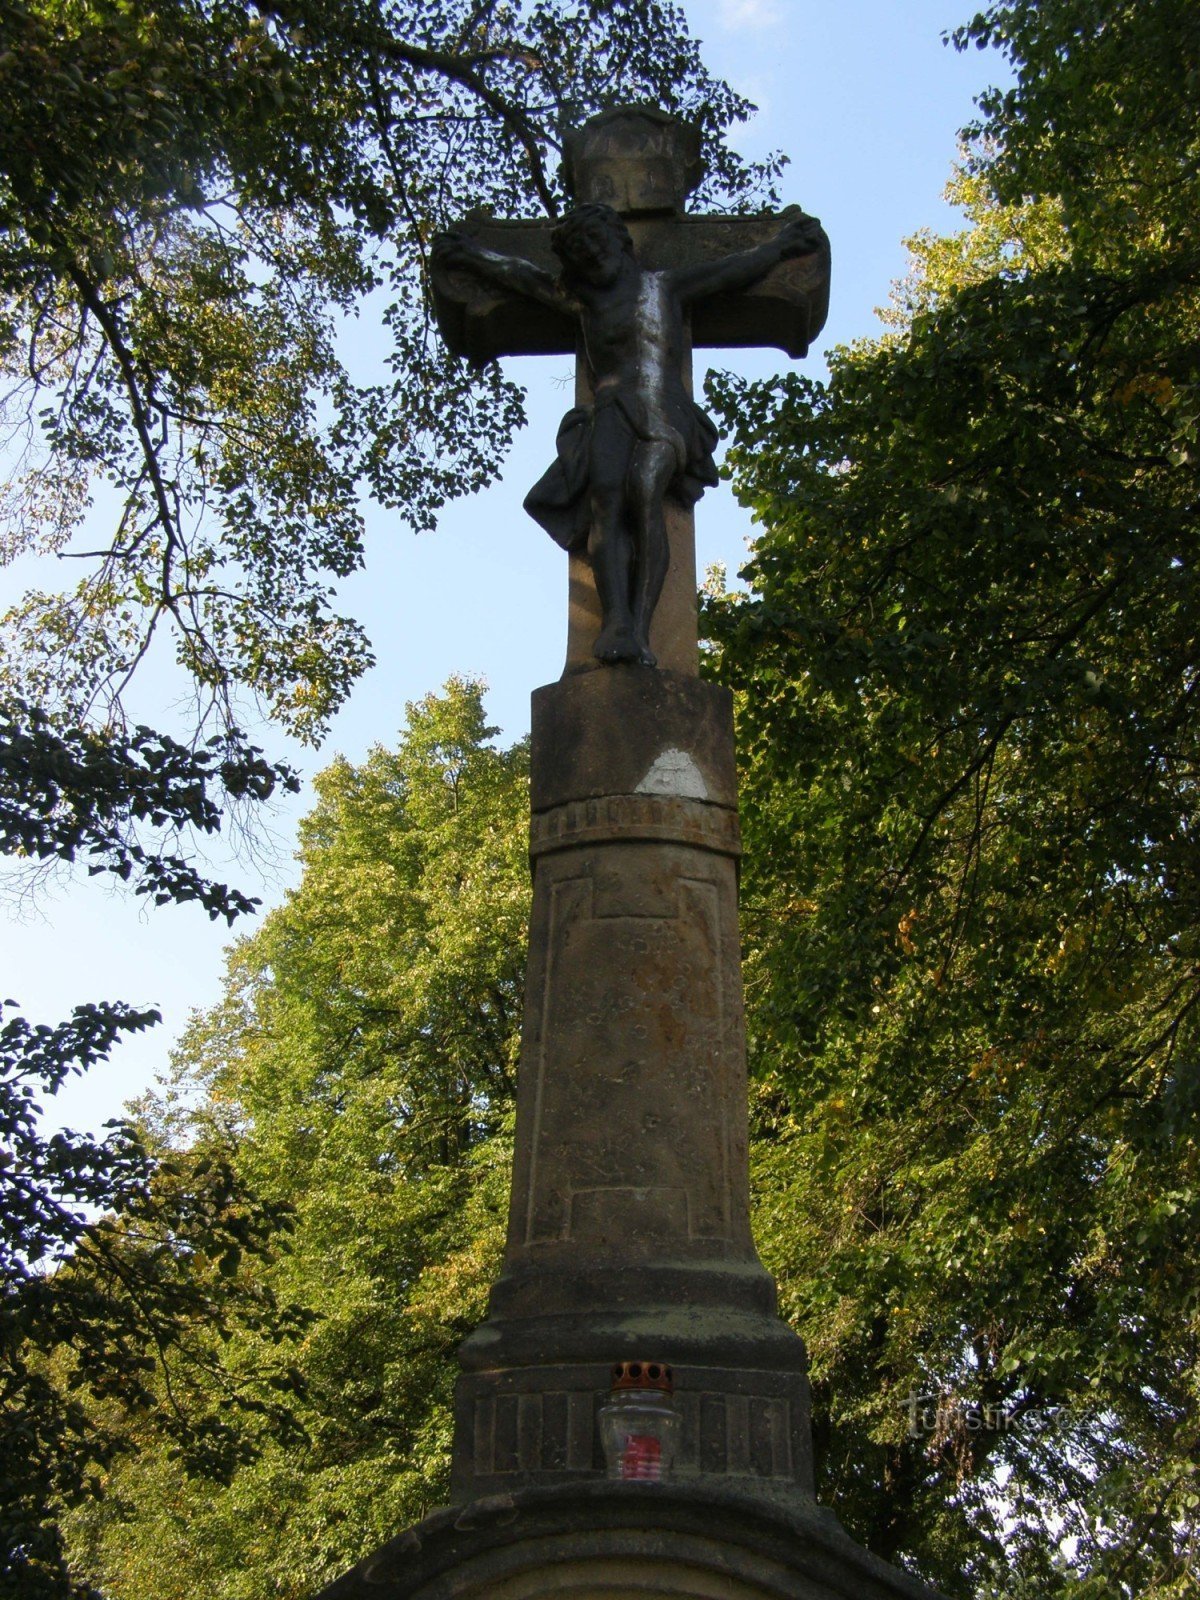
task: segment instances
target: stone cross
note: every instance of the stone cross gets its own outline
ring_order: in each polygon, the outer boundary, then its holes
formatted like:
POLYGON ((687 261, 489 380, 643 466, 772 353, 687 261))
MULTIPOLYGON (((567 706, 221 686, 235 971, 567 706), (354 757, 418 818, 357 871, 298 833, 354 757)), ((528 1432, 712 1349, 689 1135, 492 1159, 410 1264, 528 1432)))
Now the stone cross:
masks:
POLYGON ((824 317, 829 246, 811 218, 685 218, 678 209, 700 174, 696 131, 658 112, 635 109, 600 115, 567 144, 567 175, 577 206, 564 224, 482 222, 444 237, 434 258, 438 313, 451 344, 478 361, 506 352, 580 350, 578 408, 559 431, 559 461, 525 503, 572 550, 571 639, 566 673, 533 693, 530 838, 534 885, 508 1242, 486 1321, 461 1347, 452 1492, 463 1502, 524 1487, 589 1481, 600 1467, 595 1397, 614 1361, 665 1360, 675 1367, 683 1432, 678 1470, 695 1484, 755 1481, 788 1498, 812 1494, 803 1346, 776 1315, 774 1285, 755 1255, 749 1220, 745 1051, 737 914, 738 822, 730 693, 698 678, 691 480, 704 477, 696 446, 717 436, 689 398, 690 337, 716 343, 764 342, 802 353, 824 317), (666 521, 671 560, 663 598, 644 634, 635 614, 637 563, 627 568, 631 605, 614 626, 623 596, 604 600, 609 480, 614 480, 628 526, 644 503, 666 521), (577 249, 590 278, 577 294, 561 293, 577 249), (663 455, 670 469, 645 491, 663 455), (579 420, 587 450, 572 442, 579 420))
POLYGON ((576 208, 564 223, 471 219, 436 243, 433 276, 434 300, 441 331, 451 349, 478 364, 504 355, 577 353, 576 403, 559 432, 559 460, 530 494, 525 507, 570 551, 567 673, 618 661, 641 661, 691 675, 698 671, 693 503, 715 478, 711 454, 717 435, 709 419, 691 402, 691 347, 770 345, 801 357, 823 324, 828 302, 829 245, 818 223, 797 209, 751 217, 683 215, 683 202, 702 176, 697 129, 650 108, 623 108, 599 115, 567 139, 564 176, 576 208), (572 263, 580 271, 578 296, 570 293, 572 263), (617 277, 625 266, 625 305, 617 277), (646 523, 625 534, 623 522, 646 523))
POLYGON ((485 1319, 460 1346, 449 1507, 396 1536, 323 1593, 321 1600, 876 1600, 938 1600, 922 1585, 862 1551, 816 1503, 804 1345, 778 1315, 775 1285, 754 1251, 749 1210, 745 1041, 737 916, 739 842, 731 693, 698 677, 690 501, 711 474, 715 432, 689 400, 690 335, 707 344, 774 344, 801 355, 824 318, 829 246, 810 218, 684 218, 678 209, 700 174, 696 133, 655 111, 622 110, 594 119, 568 143, 567 169, 577 208, 556 238, 546 223, 475 222, 438 248, 434 277, 439 318, 452 347, 479 361, 507 353, 572 352, 583 329, 577 411, 559 431, 559 458, 526 505, 572 552, 569 670, 533 693, 530 843, 533 897, 507 1246, 485 1319), (625 1381, 655 1375, 675 1391, 649 1415, 645 1395, 625 1381), (655 610, 653 551, 671 554, 662 602, 655 610), (559 287, 577 258, 598 292, 559 287))

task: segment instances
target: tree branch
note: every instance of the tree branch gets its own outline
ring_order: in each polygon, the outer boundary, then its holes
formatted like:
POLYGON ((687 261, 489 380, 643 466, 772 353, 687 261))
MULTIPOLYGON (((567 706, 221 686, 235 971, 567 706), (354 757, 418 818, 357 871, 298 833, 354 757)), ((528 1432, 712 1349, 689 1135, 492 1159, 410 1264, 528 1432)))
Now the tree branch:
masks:
POLYGON ((77 288, 84 304, 96 319, 118 364, 129 401, 134 422, 164 535, 164 547, 161 577, 161 592, 163 603, 170 605, 170 589, 169 582, 171 557, 178 543, 173 514, 151 434, 149 415, 142 393, 133 357, 124 341, 118 321, 100 295, 98 289, 73 261, 66 270, 77 288))

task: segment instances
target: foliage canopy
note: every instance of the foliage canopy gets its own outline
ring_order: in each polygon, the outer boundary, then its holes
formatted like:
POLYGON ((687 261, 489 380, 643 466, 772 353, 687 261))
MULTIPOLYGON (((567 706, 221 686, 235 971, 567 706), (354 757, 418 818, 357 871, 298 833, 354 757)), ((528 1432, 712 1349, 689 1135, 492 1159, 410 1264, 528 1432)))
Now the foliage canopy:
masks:
POLYGON ((244 1269, 247 1261, 263 1262, 277 1251, 290 1226, 289 1208, 251 1195, 225 1150, 201 1141, 163 1161, 153 1160, 138 1129, 128 1122, 112 1122, 101 1139, 61 1130, 47 1137, 40 1126, 41 1097, 55 1094, 67 1076, 103 1061, 121 1035, 158 1021, 157 1014, 115 1005, 78 1006, 69 1022, 50 1029, 10 1015, 0 1027, 0 1594, 7 1600, 58 1600, 95 1595, 91 1585, 68 1574, 60 1517, 64 1509, 98 1495, 117 1458, 151 1443, 205 1478, 225 1478, 255 1453, 260 1435, 296 1440, 290 1401, 304 1386, 289 1349, 309 1318, 244 1269), (258 1342, 254 1360, 235 1370, 223 1360, 223 1344, 250 1329, 258 1342))
MULTIPOLYGON (((293 1410, 305 1440, 268 1443, 224 1485, 157 1447, 118 1462, 107 1498, 73 1514, 70 1536, 77 1561, 114 1596, 175 1600, 199 1587, 249 1600, 305 1596, 446 1498, 455 1346, 482 1316, 502 1239, 511 1148, 509 1117, 522 988, 528 893, 526 861, 527 750, 495 750, 476 685, 452 681, 444 694, 413 705, 396 750, 376 749, 360 767, 339 760, 319 778, 317 805, 301 830, 301 885, 231 952, 227 997, 193 1025, 178 1054, 176 1095, 144 1109, 158 1141, 233 1149, 242 1181, 294 1216, 293 1249, 251 1276, 258 1289, 312 1316, 300 1359, 306 1391, 293 1410)), ((226 1344, 223 1361, 234 1373, 256 1368, 267 1339, 249 1328, 226 1344)))
POLYGON ((952 1594, 1184 1596, 1196 1584, 1200 1186, 1197 1143, 1200 910, 1193 860, 1198 759, 1197 510, 1200 505, 1200 130, 1194 112, 1200 37, 1187 7, 1050 0, 990 6, 956 37, 1006 50, 1016 85, 989 97, 953 189, 969 225, 953 238, 919 236, 885 336, 834 354, 827 387, 798 379, 722 389, 738 487, 762 523, 745 600, 728 596, 709 607, 717 671, 739 691, 748 859, 744 904, 759 1100, 764 1242, 815 1359, 825 1497, 882 1552, 914 1559, 952 1594))

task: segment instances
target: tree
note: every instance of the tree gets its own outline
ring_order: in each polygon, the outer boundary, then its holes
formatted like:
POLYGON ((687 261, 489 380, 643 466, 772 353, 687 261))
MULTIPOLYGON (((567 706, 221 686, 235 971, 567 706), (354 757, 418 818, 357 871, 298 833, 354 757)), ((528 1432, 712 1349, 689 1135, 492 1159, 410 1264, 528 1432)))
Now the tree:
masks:
POLYGON ((149 1026, 158 1014, 102 1005, 78 1007, 68 1024, 33 1028, 21 1016, 10 1017, 0 1029, 0 1534, 0 1595, 12 1600, 57 1600, 96 1593, 69 1573, 58 1514, 100 1492, 103 1474, 147 1430, 196 1472, 219 1478, 255 1451, 257 1435, 297 1437, 287 1397, 301 1387, 298 1373, 280 1348, 307 1320, 241 1271, 244 1256, 266 1260, 289 1225, 287 1208, 254 1198, 211 1142, 156 1164, 133 1126, 115 1121, 101 1140, 62 1131, 45 1138, 38 1125, 40 1095, 56 1093, 66 1076, 105 1058, 121 1034, 149 1026), (236 1372, 221 1368, 214 1351, 239 1328, 254 1327, 261 1343, 260 1360, 236 1372))
MULTIPOLYGON (((148 1108, 147 1137, 184 1149, 195 1139, 235 1149, 234 1169, 242 1183, 295 1215, 290 1250, 251 1281, 313 1315, 300 1360, 306 1391, 295 1412, 306 1442, 262 1448, 223 1484, 191 1472, 159 1444, 116 1462, 108 1498, 73 1513, 69 1534, 77 1563, 115 1599, 172 1600, 189 1593, 301 1599, 446 1497, 455 1346, 482 1315, 502 1241, 511 1147, 509 1116, 521 1002, 528 908, 526 748, 495 750, 477 685, 453 681, 443 694, 412 705, 397 749, 376 749, 360 767, 338 760, 317 781, 317 806, 301 828, 301 885, 231 954, 228 990, 220 1006, 196 1019, 178 1054, 181 1101, 148 1108)), ((229 1375, 256 1368, 271 1347, 252 1327, 224 1344, 221 1363, 229 1375)))
POLYGON ((738 690, 747 858, 744 899, 753 1058, 759 1075, 757 1167, 763 1245, 814 1358, 822 1494, 867 1543, 925 1569, 953 1595, 1176 1596, 1193 1593, 1197 1575, 1200 1171, 1197 1162, 1200 901, 1191 864, 1200 737, 1196 706, 1200 156, 1194 108, 1200 41, 1188 8, 1166 1, 1020 0, 981 11, 955 42, 1000 45, 1015 67, 1015 87, 989 96, 952 192, 968 212, 962 235, 920 238, 887 335, 833 355, 829 384, 722 385, 738 488, 762 523, 744 598, 717 595, 709 609, 716 671, 738 690))

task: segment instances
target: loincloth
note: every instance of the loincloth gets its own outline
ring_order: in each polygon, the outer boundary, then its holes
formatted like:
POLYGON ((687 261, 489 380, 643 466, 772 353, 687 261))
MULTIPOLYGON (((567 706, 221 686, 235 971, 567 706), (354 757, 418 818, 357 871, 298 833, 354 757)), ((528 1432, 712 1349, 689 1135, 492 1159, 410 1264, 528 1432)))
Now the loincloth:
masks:
POLYGON ((685 397, 671 408, 671 417, 655 413, 640 396, 614 391, 601 394, 595 405, 575 407, 564 416, 556 437, 557 458, 524 499, 524 508, 563 549, 576 550, 586 545, 590 528, 589 476, 593 427, 598 410, 615 411, 634 441, 668 444, 675 454, 676 469, 666 491, 689 508, 719 480, 712 455, 720 438, 713 422, 699 406, 685 397))

